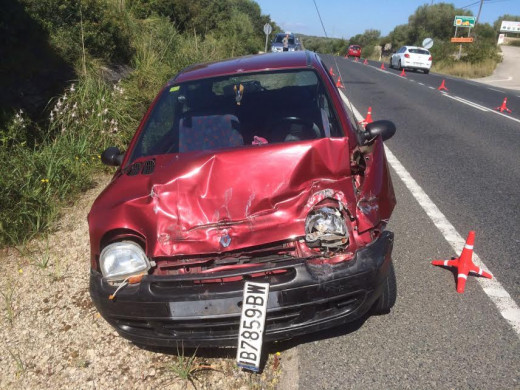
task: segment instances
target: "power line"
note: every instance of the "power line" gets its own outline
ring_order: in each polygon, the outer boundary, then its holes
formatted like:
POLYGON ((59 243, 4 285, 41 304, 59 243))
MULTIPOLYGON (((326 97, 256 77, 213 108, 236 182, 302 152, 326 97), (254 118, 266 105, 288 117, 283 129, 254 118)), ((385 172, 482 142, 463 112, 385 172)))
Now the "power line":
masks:
POLYGON ((326 38, 328 38, 328 36, 326 32, 325 26, 324 25, 318 8, 316 4, 316 2, 317 1, 313 0, 315 7, 321 23, 324 33, 326 38))

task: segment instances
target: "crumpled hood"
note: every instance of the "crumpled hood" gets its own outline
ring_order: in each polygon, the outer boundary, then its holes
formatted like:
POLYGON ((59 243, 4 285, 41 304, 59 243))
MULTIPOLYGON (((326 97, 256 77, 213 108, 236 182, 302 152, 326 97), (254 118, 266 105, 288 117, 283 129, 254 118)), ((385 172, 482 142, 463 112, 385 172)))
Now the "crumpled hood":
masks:
POLYGON ((195 152, 183 154, 156 156, 156 165, 153 174, 130 176, 123 174, 116 177, 94 203, 89 218, 92 250, 98 253, 101 239, 106 232, 121 228, 133 230, 145 238, 147 254, 152 257, 218 253, 285 240, 304 235, 304 221, 315 200, 320 198, 313 195, 325 190, 341 194, 351 215, 356 215, 356 203, 350 171, 348 140, 343 138, 293 143, 273 144, 214 152, 195 152))

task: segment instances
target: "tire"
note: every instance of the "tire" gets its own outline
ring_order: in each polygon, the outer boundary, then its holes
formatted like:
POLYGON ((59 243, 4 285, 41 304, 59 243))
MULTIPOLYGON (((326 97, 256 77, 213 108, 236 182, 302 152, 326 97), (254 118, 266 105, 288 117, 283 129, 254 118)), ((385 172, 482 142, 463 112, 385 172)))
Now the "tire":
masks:
POLYGON ((402 70, 403 69, 401 65, 401 60, 399 60, 398 65, 398 70, 402 70))
POLYGON ((392 62, 392 58, 390 58, 389 61, 388 67, 391 69, 392 68, 393 68, 392 62))
POLYGON ((429 74, 429 69, 425 69, 424 72, 424 74, 429 74))
POLYGON ((397 295, 397 285, 395 273, 392 261, 389 267, 387 278, 384 282, 382 294, 374 304, 371 311, 375 314, 387 314, 394 305, 396 301, 397 295))

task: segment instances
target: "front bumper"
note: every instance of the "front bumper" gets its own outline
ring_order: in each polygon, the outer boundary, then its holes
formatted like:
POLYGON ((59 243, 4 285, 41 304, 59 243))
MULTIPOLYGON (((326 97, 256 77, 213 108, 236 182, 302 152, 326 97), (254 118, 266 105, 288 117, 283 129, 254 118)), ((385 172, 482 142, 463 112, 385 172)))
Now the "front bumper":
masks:
POLYGON ((264 341, 282 340, 336 326, 359 318, 368 311, 380 295, 390 266, 393 243, 393 232, 383 232, 380 237, 368 246, 358 251, 352 260, 335 265, 311 265, 304 259, 293 260, 268 266, 201 275, 147 276, 137 285, 127 286, 118 292, 116 300, 110 301, 107 297, 115 291, 115 287, 108 284, 97 271, 92 271, 90 277, 90 294, 99 312, 122 336, 138 344, 168 347, 174 347, 181 343, 185 346, 233 346, 237 343, 244 279, 270 283, 264 341), (220 283, 205 283, 219 278, 241 276, 239 281, 220 283), (283 269, 286 273, 272 273, 283 269), (250 278, 256 274, 263 276, 250 278))

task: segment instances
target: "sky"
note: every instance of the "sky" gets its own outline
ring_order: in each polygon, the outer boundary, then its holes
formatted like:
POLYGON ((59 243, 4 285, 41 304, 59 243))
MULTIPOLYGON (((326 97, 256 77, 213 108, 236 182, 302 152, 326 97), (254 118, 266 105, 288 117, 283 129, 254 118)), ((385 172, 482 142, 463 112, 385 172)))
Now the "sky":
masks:
MULTIPOLYGON (((354 35, 361 34, 368 29, 375 29, 380 30, 382 36, 386 36, 398 25, 408 23, 408 17, 414 13, 418 7, 425 4, 439 3, 442 1, 412 0, 315 0, 317 6, 329 37, 342 38, 348 39, 354 35)), ((283 30, 306 35, 319 36, 325 36, 313 0, 255 0, 260 6, 262 14, 268 14, 283 30)), ((484 0, 479 22, 491 24, 504 14, 516 15, 520 16, 520 0, 484 0)), ((478 12, 480 1, 474 0, 443 1, 452 4, 457 8, 464 8, 471 11, 475 17, 478 12)))

